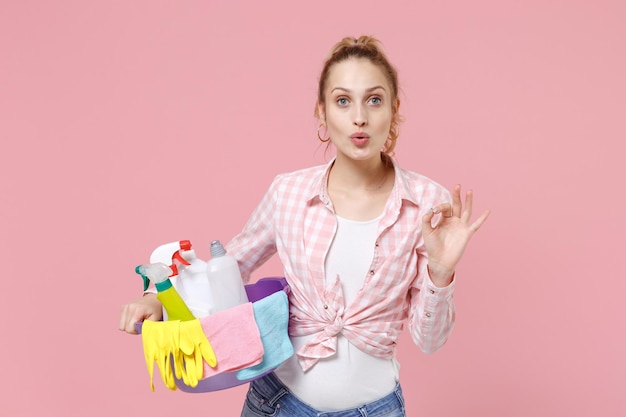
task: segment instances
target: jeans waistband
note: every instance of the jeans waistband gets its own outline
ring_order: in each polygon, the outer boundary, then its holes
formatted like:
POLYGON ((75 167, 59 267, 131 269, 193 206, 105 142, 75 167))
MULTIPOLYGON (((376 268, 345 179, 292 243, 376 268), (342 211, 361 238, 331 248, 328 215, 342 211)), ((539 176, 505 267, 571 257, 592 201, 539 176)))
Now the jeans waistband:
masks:
POLYGON ((268 399, 268 403, 272 406, 282 397, 286 394, 291 393, 288 389, 279 379, 276 375, 272 372, 255 381, 251 383, 258 392, 263 396, 268 399))
POLYGON ((299 407, 307 411, 306 415, 315 415, 321 417, 357 417, 373 415, 383 407, 387 408, 392 404, 397 404, 398 408, 404 410, 404 400, 400 384, 398 383, 392 392, 385 397, 352 409, 328 412, 319 411, 302 402, 290 392, 288 388, 284 385, 273 372, 251 383, 257 391, 266 398, 268 405, 273 406, 277 404, 285 396, 284 400, 291 402, 293 401, 297 402, 299 407))

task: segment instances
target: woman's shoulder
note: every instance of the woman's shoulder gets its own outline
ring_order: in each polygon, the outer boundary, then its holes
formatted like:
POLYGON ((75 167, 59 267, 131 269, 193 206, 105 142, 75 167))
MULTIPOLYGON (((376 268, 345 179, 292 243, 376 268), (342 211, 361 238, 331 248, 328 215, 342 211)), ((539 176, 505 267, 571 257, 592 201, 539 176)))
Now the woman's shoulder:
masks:
POLYGON ((284 196, 292 198, 296 196, 305 198, 309 198, 319 192, 326 170, 327 165, 318 165, 280 173, 275 176, 270 187, 270 193, 276 196, 284 196))
POLYGON ((428 176, 419 172, 414 171, 405 169, 400 167, 398 167, 399 170, 406 179, 408 181, 412 183, 417 184, 427 185, 439 188, 444 188, 440 183, 428 176))
POLYGON ((416 200, 422 200, 426 197, 433 198, 438 200, 441 198, 450 199, 450 193, 448 189, 438 182, 426 175, 421 173, 396 166, 397 173, 399 173, 406 188, 411 194, 413 194, 416 200))
POLYGON ((327 165, 319 165, 302 168, 277 174, 274 179, 274 183, 278 183, 282 184, 287 183, 300 183, 310 181, 318 181, 324 176, 327 165))

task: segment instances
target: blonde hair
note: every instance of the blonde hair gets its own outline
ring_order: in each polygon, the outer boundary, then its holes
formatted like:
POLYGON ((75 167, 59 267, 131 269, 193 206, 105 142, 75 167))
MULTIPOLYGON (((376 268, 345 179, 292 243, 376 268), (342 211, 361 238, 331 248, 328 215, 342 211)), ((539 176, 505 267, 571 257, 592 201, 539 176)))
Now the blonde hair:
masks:
POLYGON ((387 79, 391 87, 392 101, 392 108, 393 114, 388 138, 383 148, 383 152, 389 156, 392 156, 399 133, 399 125, 402 121, 402 117, 399 115, 397 106, 398 100, 398 78, 396 69, 392 66, 383 50, 381 43, 375 37, 363 35, 357 38, 351 37, 345 37, 341 41, 334 45, 326 59, 319 79, 318 94, 316 106, 316 117, 319 104, 325 105, 325 92, 331 67, 336 64, 351 58, 362 58, 367 59, 372 63, 380 68, 387 79))

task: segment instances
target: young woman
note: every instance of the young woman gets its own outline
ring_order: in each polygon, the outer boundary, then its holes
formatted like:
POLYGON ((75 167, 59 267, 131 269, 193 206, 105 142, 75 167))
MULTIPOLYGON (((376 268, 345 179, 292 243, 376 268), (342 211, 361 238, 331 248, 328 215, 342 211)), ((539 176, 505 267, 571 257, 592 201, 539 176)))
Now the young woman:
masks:
MULTIPOLYGON (((488 217, 487 211, 472 223, 472 193, 468 190, 462 207, 460 185, 451 193, 425 176, 400 168, 392 157, 400 122, 397 75, 375 38, 363 36, 358 38, 345 38, 331 49, 320 76, 316 113, 320 123, 317 135, 322 142, 331 142, 337 155, 327 164, 277 176, 242 231, 227 246, 228 252, 237 258, 245 280, 272 255, 278 254, 291 289, 289 333, 296 353, 273 373, 251 383, 241 416, 306 416, 406 416, 395 355, 398 336, 406 324, 415 343, 426 353, 434 352, 446 342, 454 324, 454 271, 471 237, 488 217)), ((161 306, 154 296, 147 296, 123 307, 120 328, 134 334, 133 324, 143 319, 160 319, 161 306)))

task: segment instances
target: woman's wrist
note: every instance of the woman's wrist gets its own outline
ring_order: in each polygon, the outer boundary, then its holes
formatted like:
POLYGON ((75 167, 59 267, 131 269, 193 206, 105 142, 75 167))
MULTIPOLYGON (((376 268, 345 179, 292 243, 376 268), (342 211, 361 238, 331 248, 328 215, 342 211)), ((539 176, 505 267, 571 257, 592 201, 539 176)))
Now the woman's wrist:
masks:
POLYGON ((439 267, 428 264, 427 268, 430 279, 433 284, 437 287, 445 287, 449 285, 453 280, 454 274, 454 270, 439 267))

